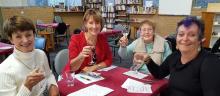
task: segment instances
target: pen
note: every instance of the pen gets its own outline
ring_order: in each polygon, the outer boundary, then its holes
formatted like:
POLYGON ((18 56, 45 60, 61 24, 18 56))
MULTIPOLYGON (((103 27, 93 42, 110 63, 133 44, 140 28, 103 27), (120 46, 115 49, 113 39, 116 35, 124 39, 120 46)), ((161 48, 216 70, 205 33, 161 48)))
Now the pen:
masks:
POLYGON ((90 81, 90 80, 91 79, 87 78, 80 76, 80 78, 90 81))

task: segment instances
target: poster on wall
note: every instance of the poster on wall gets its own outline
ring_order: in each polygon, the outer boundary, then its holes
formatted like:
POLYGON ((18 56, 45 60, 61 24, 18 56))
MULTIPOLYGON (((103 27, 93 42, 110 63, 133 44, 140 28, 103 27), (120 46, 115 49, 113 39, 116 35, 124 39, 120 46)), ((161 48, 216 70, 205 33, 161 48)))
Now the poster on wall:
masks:
POLYGON ((159 14, 162 15, 190 15, 191 13, 192 4, 192 0, 159 0, 159 14))

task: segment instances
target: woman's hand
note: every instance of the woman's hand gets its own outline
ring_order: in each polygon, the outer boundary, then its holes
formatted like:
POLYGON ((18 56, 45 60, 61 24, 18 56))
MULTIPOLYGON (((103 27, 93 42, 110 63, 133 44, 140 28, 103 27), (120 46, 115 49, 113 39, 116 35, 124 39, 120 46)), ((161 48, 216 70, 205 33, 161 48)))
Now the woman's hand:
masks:
POLYGON ((79 58, 81 59, 85 59, 83 58, 89 57, 90 54, 92 54, 92 50, 96 47, 94 46, 87 46, 83 47, 83 48, 81 52, 80 51, 79 58))
POLYGON ((150 56, 145 52, 136 52, 134 55, 133 63, 135 64, 139 64, 148 63, 150 60, 150 56))
POLYGON ((43 73, 41 72, 39 68, 35 69, 27 75, 24 85, 25 86, 31 91, 33 87, 34 86, 39 83, 39 82, 45 78, 43 73))
POLYGON ((119 43, 121 47, 126 47, 128 44, 128 40, 126 36, 124 36, 120 38, 119 43))
POLYGON ((54 85, 50 85, 49 92, 49 96, 59 96, 59 91, 58 87, 54 85))
POLYGON ((98 68, 98 66, 96 65, 92 65, 94 66, 88 66, 83 68, 82 71, 86 73, 88 72, 92 72, 97 70, 98 68))

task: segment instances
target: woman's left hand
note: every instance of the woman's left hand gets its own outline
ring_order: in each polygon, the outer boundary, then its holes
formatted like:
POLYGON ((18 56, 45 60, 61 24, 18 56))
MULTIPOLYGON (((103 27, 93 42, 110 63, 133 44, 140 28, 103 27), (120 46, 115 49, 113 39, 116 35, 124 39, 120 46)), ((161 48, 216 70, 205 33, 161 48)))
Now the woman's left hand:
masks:
POLYGON ((96 65, 92 65, 94 66, 89 66, 85 67, 82 69, 84 73, 85 71, 87 73, 88 72, 92 72, 98 69, 96 65))
POLYGON ((147 63, 145 62, 149 62, 150 58, 150 56, 145 52, 136 52, 134 55, 134 61, 132 62, 138 62, 138 60, 142 60, 140 61, 147 63))
POLYGON ((49 96, 59 96, 59 90, 57 86, 53 85, 51 85, 49 89, 49 96))

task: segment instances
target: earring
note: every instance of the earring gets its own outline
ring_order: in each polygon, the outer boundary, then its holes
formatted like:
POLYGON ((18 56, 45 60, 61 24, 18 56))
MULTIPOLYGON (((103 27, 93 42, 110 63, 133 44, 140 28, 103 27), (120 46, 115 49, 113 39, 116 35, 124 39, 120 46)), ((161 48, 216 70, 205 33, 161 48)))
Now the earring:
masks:
POLYGON ((176 46, 176 50, 178 50, 179 49, 177 44, 176 46))
POLYGON ((200 47, 197 49, 199 53, 201 51, 201 47, 200 47))

